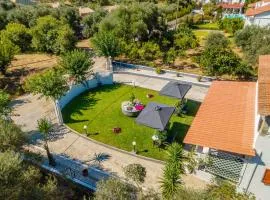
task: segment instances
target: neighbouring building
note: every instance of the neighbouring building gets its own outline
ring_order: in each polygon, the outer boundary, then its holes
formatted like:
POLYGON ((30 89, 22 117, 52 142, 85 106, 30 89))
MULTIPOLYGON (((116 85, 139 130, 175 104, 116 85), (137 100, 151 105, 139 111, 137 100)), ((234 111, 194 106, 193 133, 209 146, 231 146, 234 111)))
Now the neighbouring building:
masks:
POLYGON ((248 5, 248 8, 245 14, 246 18, 245 25, 251 25, 266 26, 270 25, 270 0, 263 0, 248 5))
POLYGON ((195 145, 199 156, 203 157, 208 156, 211 160, 204 170, 210 173, 234 181, 239 190, 253 193, 258 199, 265 200, 270 199, 270 55, 267 55, 259 57, 258 82, 219 81, 213 82, 204 101, 199 109, 195 118, 183 142, 188 146, 195 145))

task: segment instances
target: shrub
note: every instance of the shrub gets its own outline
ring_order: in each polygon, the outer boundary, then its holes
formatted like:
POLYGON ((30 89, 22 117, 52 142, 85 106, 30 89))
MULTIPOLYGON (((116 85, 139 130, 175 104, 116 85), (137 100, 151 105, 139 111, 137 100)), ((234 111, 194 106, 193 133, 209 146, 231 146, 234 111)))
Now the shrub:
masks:
POLYGON ((124 173, 127 178, 132 180, 133 181, 138 185, 144 183, 144 182, 146 175, 146 171, 145 167, 144 167, 140 164, 131 164, 127 165, 124 169, 124 173))
POLYGON ((183 27, 178 28, 174 36, 174 44, 177 50, 179 49, 184 50, 197 47, 199 44, 197 39, 195 35, 191 29, 185 26, 181 26, 183 27))
POLYGON ((227 48, 229 44, 229 43, 228 39, 224 36, 224 34, 217 32, 212 32, 207 36, 205 44, 205 48, 227 48))
POLYGON ((155 69, 155 71, 157 74, 161 74, 164 73, 164 69, 163 71, 162 68, 158 67, 155 69))
POLYGON ((270 52, 270 39, 269 34, 270 36, 270 30, 268 27, 248 26, 243 29, 236 32, 235 35, 235 41, 237 45, 241 47, 244 53, 245 57, 248 62, 248 63, 255 64, 258 60, 259 55, 269 54, 270 52))
POLYGON ((29 50, 31 46, 31 43, 32 37, 29 31, 24 25, 16 23, 9 23, 6 27, 2 34, 6 37, 15 45, 23 52, 29 50))
POLYGON ((244 20, 240 18, 225 18, 219 21, 219 28, 226 31, 227 32, 233 34, 237 31, 243 28, 244 24, 244 20))

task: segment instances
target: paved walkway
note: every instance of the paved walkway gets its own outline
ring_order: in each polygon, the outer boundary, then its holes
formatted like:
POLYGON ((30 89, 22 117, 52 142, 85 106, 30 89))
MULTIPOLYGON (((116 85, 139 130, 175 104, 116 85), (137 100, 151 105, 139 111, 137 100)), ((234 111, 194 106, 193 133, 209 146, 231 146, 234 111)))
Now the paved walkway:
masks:
MULTIPOLYGON (((119 82, 125 83, 131 85, 133 85, 134 82, 136 86, 138 86, 154 90, 158 91, 162 90, 160 89, 165 86, 169 81, 167 80, 159 79, 155 78, 145 77, 137 75, 123 74, 114 74, 114 81, 119 82)), ((191 89, 187 94, 186 97, 193 100, 201 102, 204 100, 206 93, 207 95, 208 88, 204 87, 200 87, 195 85, 193 85, 191 89)))
MULTIPOLYGON (((198 75, 184 73, 180 73, 179 71, 179 76, 176 75, 178 74, 174 71, 167 70, 166 72, 161 74, 157 74, 151 67, 140 67, 137 69, 134 67, 121 67, 119 63, 115 63, 114 66, 114 70, 116 73, 120 73, 127 74, 135 75, 160 79, 171 81, 180 81, 192 83, 194 85, 202 86, 205 87, 209 87, 212 83, 212 78, 203 76, 201 80, 202 81, 198 81, 198 75)), ((128 64, 124 63, 125 64, 127 65, 128 64)))
MULTIPOLYGON (((162 175, 163 164, 155 162, 125 153, 124 152, 109 148, 100 144, 89 140, 72 132, 63 126, 59 126, 55 126, 54 136, 49 144, 52 151, 57 154, 65 154, 73 158, 83 161, 88 160, 98 153, 104 153, 109 155, 109 159, 102 163, 104 170, 114 173, 122 178, 123 174, 123 167, 132 163, 140 163, 146 168, 147 172, 146 180, 143 186, 149 188, 159 189, 160 176, 162 175)), ((54 107, 52 102, 43 98, 41 99, 36 96, 26 95, 19 98, 13 102, 15 116, 13 118, 14 121, 21 126, 24 131, 31 132, 34 136, 37 135, 36 145, 41 146, 38 139, 37 128, 37 120, 45 116, 50 118, 54 122, 56 121, 54 113, 54 107)), ((206 182, 192 175, 184 176, 183 180, 187 187, 191 187, 199 189, 206 187, 206 182)), ((167 84, 164 82, 159 82, 160 80, 149 79, 143 80, 142 78, 132 77, 136 79, 136 82, 141 84, 141 86, 150 86, 147 88, 156 89, 162 87, 162 84, 167 84), (156 88, 149 87, 151 86, 156 87, 156 88)), ((125 75, 116 75, 115 79, 122 82, 132 78, 125 75)), ((198 91, 202 98, 204 92, 199 89, 193 89, 193 91, 198 91)), ((190 95, 195 97, 195 95, 189 94, 190 95)))

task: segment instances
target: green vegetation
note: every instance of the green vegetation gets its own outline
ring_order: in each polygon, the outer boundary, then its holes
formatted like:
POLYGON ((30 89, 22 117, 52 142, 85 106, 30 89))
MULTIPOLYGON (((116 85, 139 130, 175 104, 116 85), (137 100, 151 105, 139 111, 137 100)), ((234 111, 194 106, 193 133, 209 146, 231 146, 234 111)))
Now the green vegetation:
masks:
POLYGON ((183 162, 185 158, 184 159, 184 154, 182 146, 176 143, 173 143, 173 144, 169 146, 168 151, 167 149, 168 156, 164 170, 162 179, 161 183, 162 195, 164 199, 175 199, 175 196, 180 189, 181 185, 181 177, 184 173, 184 166, 183 162))
POLYGON ((232 51, 228 45, 229 41, 225 38, 223 34, 217 34, 212 34, 208 35, 205 46, 206 46, 205 50, 202 53, 199 58, 199 62, 201 65, 205 73, 209 75, 218 77, 226 74, 235 76, 241 79, 247 79, 253 76, 254 72, 251 66, 243 62, 237 54, 232 51))
POLYGON ((5 117, 6 117, 10 114, 11 110, 11 108, 9 106, 10 102, 10 98, 9 94, 2 90, 0 90, 0 118, 5 117))
POLYGON ((52 53, 57 53, 55 54, 63 53, 66 51, 71 50, 75 47, 75 43, 76 41, 73 30, 67 25, 59 21, 55 18, 51 16, 47 16, 37 19, 36 25, 31 29, 32 36, 33 38, 32 41, 32 47, 38 51, 52 53))
POLYGON ((130 164, 125 167, 124 168, 124 173, 127 178, 132 181, 138 186, 143 183, 144 183, 144 182, 146 175, 146 171, 145 167, 144 167, 140 164, 130 164))
POLYGON ((257 64, 259 55, 265 55, 270 53, 270 39, 269 35, 270 33, 270 29, 266 27, 250 26, 248 26, 243 29, 235 33, 235 43, 243 49, 245 59, 251 64, 257 64))
POLYGON ((212 22, 214 23, 204 23, 196 25, 196 28, 200 29, 211 30, 219 30, 219 27, 217 22, 212 22))
POLYGON ((12 60, 14 56, 18 51, 18 48, 15 47, 11 41, 7 39, 7 38, 0 35, 0 71, 4 76, 6 73, 6 71, 8 66, 12 60))
POLYGON ((92 69, 94 63, 92 59, 92 57, 93 55, 88 53, 88 52, 81 50, 73 50, 73 51, 65 53, 65 54, 61 56, 61 61, 60 63, 63 68, 70 77, 74 79, 75 83, 84 83, 87 77, 87 74, 91 74, 92 73, 91 69, 92 69))
POLYGON ((218 23, 219 28, 222 30, 223 30, 228 33, 233 34, 237 31, 242 29, 244 25, 244 20, 239 18, 225 18, 221 20, 218 23))
POLYGON ((46 118, 42 118, 37 122, 38 124, 38 129, 41 134, 42 134, 44 142, 44 149, 46 150, 47 158, 48 156, 49 165, 54 166, 56 165, 55 159, 54 159, 52 154, 51 153, 48 145, 49 135, 50 132, 53 126, 51 122, 47 119, 46 118))
MULTIPOLYGON (((132 149, 132 141, 136 140, 137 146, 138 154, 163 160, 167 157, 164 149, 160 149, 152 146, 152 137, 155 133, 154 129, 141 125, 136 124, 135 119, 125 116, 121 111, 121 102, 129 100, 131 94, 134 93, 135 97, 145 104, 150 101, 158 102, 174 106, 177 101, 176 99, 158 95, 158 92, 142 88, 123 85, 115 85, 111 86, 103 86, 85 93, 77 97, 64 108, 62 113, 63 113, 64 122, 73 129, 81 133, 84 133, 83 126, 88 125, 88 137, 116 147, 124 150, 131 151, 132 149), (121 128, 121 133, 115 134, 112 129, 116 127, 121 128), (146 98, 147 94, 152 94, 153 98, 150 99, 146 98)), ((189 100, 187 104, 188 106, 188 113, 180 117, 173 115, 170 121, 168 136, 168 141, 171 142, 173 141, 181 143, 196 113, 199 106, 199 103, 189 100)))
POLYGON ((62 73, 59 69, 51 69, 39 74, 35 74, 31 76, 28 77, 26 81, 24 86, 25 90, 33 93, 34 94, 40 94, 45 97, 47 98, 51 98, 54 100, 58 99, 64 95, 67 92, 68 88, 66 80, 62 73))

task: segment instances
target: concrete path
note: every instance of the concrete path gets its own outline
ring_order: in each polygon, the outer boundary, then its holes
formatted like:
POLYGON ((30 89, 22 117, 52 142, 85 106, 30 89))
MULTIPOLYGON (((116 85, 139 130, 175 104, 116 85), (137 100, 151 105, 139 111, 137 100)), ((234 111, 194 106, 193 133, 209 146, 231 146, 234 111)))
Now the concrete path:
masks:
MULTIPOLYGON (((136 75, 124 74, 114 74, 114 81, 123 83, 131 85, 133 85, 134 82, 136 86, 138 86, 154 90, 158 91, 162 90, 160 89, 165 86, 169 81, 161 79, 145 77, 136 75)), ((208 91, 208 88, 204 87, 200 87, 195 85, 193 85, 191 89, 187 94, 186 97, 193 100, 201 102, 203 101, 208 91)))
POLYGON ((198 75, 185 73, 180 73, 179 71, 179 76, 176 75, 178 74, 174 71, 167 70, 166 72, 161 74, 157 74, 153 68, 149 67, 137 67, 139 68, 131 67, 121 67, 119 63, 115 63, 114 66, 114 71, 115 73, 126 74, 135 75, 152 78, 165 80, 172 81, 181 81, 191 83, 194 85, 196 85, 204 87, 209 87, 212 83, 212 78, 203 76, 202 77, 201 81, 198 81, 198 75))
MULTIPOLYGON (((93 141, 87 139, 65 128, 67 127, 55 125, 55 128, 52 139, 49 145, 52 151, 57 154, 65 154, 73 158, 83 161, 88 160, 98 153, 104 153, 109 155, 109 159, 102 163, 104 170, 114 173, 122 178, 123 174, 123 167, 132 163, 140 163, 147 169, 147 176, 143 187, 148 188, 153 188, 157 190, 159 189, 159 182, 162 175, 163 164, 132 155, 121 151, 110 148, 93 141)), ((23 130, 29 132, 35 136, 36 141, 36 145, 41 146, 37 132, 37 120, 45 116, 49 118, 54 122, 56 121, 54 113, 54 107, 52 102, 43 98, 41 99, 36 96, 26 95, 19 98, 13 102, 14 112, 13 120, 19 125, 21 125, 23 130)), ((136 83, 138 83, 142 86, 153 89, 158 89, 167 83, 160 80, 148 79, 150 78, 144 79, 136 77, 127 77, 127 75, 115 75, 115 79, 122 82, 127 81, 132 79, 136 79, 136 83)), ((183 180, 186 186, 199 189, 206 187, 206 182, 193 175, 188 175, 183 177, 183 180)), ((189 92, 191 97, 195 98, 195 93, 202 95, 198 99, 203 99, 206 91, 203 89, 196 88, 192 90, 196 93, 189 92)))

